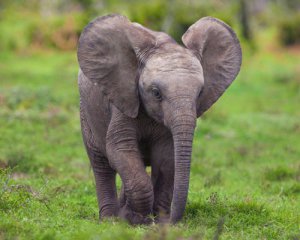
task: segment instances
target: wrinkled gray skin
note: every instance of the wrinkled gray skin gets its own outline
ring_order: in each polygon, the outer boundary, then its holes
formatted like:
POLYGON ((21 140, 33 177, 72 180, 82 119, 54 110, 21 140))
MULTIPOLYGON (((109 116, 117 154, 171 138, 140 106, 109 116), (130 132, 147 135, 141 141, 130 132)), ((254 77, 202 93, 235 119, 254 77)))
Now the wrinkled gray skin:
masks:
POLYGON ((197 118, 211 106, 223 93, 235 78, 239 71, 241 63, 241 51, 239 42, 231 28, 219 20, 210 17, 202 18, 190 27, 182 38, 185 47, 178 45, 171 37, 164 33, 152 31, 136 23, 132 23, 125 17, 118 15, 109 15, 95 19, 85 28, 80 38, 78 47, 80 103, 80 113, 83 137, 86 148, 95 176, 100 218, 119 216, 134 224, 145 224, 151 222, 148 214, 154 214, 157 221, 175 223, 182 218, 187 199, 193 136, 197 118), (123 185, 118 200, 115 181, 116 173, 120 175, 123 185), (146 173, 145 166, 151 166, 151 177, 146 173))

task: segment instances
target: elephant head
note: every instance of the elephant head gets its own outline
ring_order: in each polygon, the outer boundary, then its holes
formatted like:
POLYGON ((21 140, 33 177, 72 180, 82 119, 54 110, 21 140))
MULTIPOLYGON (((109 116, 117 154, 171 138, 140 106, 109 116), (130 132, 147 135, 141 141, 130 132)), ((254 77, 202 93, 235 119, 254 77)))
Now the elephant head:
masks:
POLYGON ((239 71, 241 63, 241 50, 238 39, 230 27, 221 21, 211 17, 202 18, 189 28, 182 38, 185 47, 178 45, 171 37, 164 33, 152 31, 136 23, 132 23, 125 17, 118 15, 111 15, 98 18, 86 27, 79 40, 78 57, 80 67, 85 76, 101 89, 113 105, 129 117, 136 118, 140 108, 144 108, 149 116, 169 128, 173 136, 174 145, 175 169, 174 189, 171 210, 171 222, 175 223, 182 217, 186 203, 188 191, 193 135, 197 117, 201 116, 223 93, 235 78, 239 71))

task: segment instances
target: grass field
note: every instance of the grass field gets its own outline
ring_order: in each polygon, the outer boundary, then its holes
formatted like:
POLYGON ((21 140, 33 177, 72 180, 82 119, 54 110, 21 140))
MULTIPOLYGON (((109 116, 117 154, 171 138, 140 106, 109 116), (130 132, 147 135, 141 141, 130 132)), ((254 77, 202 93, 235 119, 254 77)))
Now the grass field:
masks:
POLYGON ((77 65, 75 53, 45 53, 25 54, 1 53, 0 60, 0 239, 177 239, 300 239, 300 54, 285 50, 263 50, 251 55, 246 50, 241 72, 236 81, 219 101, 198 123, 194 141, 191 177, 187 209, 183 220, 177 226, 148 226, 132 227, 116 219, 99 224, 94 182, 81 137, 78 112, 77 65))

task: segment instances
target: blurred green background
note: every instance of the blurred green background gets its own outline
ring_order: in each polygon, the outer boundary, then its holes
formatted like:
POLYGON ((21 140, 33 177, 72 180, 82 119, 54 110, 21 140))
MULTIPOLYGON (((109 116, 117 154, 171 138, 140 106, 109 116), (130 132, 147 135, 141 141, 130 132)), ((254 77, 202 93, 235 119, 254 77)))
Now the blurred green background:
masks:
POLYGON ((92 19, 100 15, 104 15, 110 13, 119 13, 125 15, 131 19, 155 30, 165 31, 171 35, 179 42, 182 35, 191 24, 201 17, 211 15, 221 19, 233 27, 246 40, 254 40, 259 32, 272 28, 276 28, 276 39, 284 46, 300 43, 299 22, 299 0, 255 0, 251 1, 241 0, 236 1, 230 0, 215 0, 211 1, 197 0, 190 0, 186 1, 172 0, 160 1, 156 0, 146 1, 131 0, 125 1, 112 0, 108 1, 100 0, 66 0, 62 1, 56 0, 49 1, 45 0, 3 0, 0 2, 1 24, 0 47, 1 51, 22 51, 29 52, 39 49, 47 49, 67 51, 71 51, 76 49, 77 40, 83 27, 92 19))
POLYGON ((300 15, 300 4, 298 0, 219 0, 207 1, 203 0, 129 1, 112 0, 108 1, 84 0, 0 0, 0 239, 300 239, 300 15), (184 218, 177 226, 144 226, 132 227, 115 218, 98 224, 98 211, 93 177, 81 138, 79 118, 77 79, 78 66, 76 56, 77 41, 84 26, 95 17, 110 13, 119 13, 154 30, 167 32, 180 43, 182 35, 190 25, 202 17, 210 15, 222 19, 235 30, 241 42, 243 53, 243 61, 240 74, 225 94, 198 122, 194 140, 189 198, 184 218))

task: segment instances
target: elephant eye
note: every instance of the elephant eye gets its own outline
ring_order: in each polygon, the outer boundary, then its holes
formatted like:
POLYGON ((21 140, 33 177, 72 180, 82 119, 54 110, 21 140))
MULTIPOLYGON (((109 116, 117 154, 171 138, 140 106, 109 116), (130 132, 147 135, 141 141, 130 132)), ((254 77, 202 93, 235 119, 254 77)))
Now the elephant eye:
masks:
POLYGON ((162 98, 161 94, 158 88, 154 87, 150 90, 152 90, 152 94, 157 100, 161 100, 162 98))

